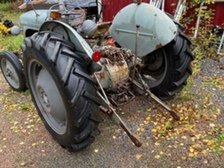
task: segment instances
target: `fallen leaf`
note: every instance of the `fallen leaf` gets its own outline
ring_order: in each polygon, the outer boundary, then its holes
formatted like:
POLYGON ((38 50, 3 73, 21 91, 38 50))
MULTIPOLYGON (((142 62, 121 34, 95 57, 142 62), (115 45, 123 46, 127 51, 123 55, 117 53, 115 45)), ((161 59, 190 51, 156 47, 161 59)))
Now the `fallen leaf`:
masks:
POLYGON ((32 147, 36 147, 38 145, 36 143, 32 143, 32 147))
POLYGON ((136 154, 135 156, 137 160, 140 160, 142 156, 142 154, 136 154))
POLYGON ((160 155, 156 155, 155 157, 156 159, 160 159, 160 155))

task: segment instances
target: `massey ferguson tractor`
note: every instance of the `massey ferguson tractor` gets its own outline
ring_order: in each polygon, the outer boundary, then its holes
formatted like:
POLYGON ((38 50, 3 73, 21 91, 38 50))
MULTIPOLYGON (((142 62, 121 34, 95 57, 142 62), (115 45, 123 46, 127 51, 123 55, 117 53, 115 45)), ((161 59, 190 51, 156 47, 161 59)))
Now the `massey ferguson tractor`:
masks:
POLYGON ((101 22, 99 8, 97 0, 89 0, 85 1, 79 0, 75 4, 69 4, 61 0, 58 4, 55 4, 46 10, 40 10, 35 8, 23 14, 20 18, 25 38, 22 48, 23 55, 19 56, 9 51, 2 52, 0 55, 0 63, 2 72, 9 85, 16 91, 23 91, 29 89, 36 108, 46 128, 57 142, 63 147, 71 151, 76 151, 84 148, 91 144, 94 140, 99 122, 99 110, 107 113, 115 122, 121 126, 136 146, 140 147, 141 143, 137 137, 129 130, 116 111, 116 107, 129 101, 133 100, 135 94, 139 93, 145 96, 150 96, 170 113, 175 120, 179 119, 178 113, 167 106, 161 99, 171 98, 183 88, 192 72, 190 65, 193 58, 190 49, 190 41, 183 32, 183 27, 179 24, 173 21, 172 17, 150 4, 144 3, 139 0, 126 6, 117 13, 112 22, 101 22))

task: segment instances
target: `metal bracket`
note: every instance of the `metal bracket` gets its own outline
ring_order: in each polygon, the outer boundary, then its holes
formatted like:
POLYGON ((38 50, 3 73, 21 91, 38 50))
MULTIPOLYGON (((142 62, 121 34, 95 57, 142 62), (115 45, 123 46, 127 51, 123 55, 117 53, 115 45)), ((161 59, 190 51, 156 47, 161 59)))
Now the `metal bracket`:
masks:
POLYGON ((103 88, 98 79, 96 74, 94 72, 94 76, 102 92, 102 94, 99 92, 97 92, 100 97, 105 103, 106 104, 108 109, 110 110, 106 111, 110 118, 117 124, 123 128, 123 129, 129 137, 131 140, 135 145, 135 146, 140 147, 142 146, 142 142, 140 142, 140 141, 130 130, 126 125, 124 122, 116 112, 116 111, 112 106, 103 88))
POLYGON ((139 88, 139 89, 144 90, 149 94, 151 98, 161 105, 164 109, 166 109, 175 120, 178 121, 180 120, 180 118, 176 111, 171 109, 169 106, 168 106, 161 100, 155 95, 151 92, 148 86, 144 81, 139 73, 138 73, 140 81, 142 82, 140 84, 138 81, 131 79, 130 80, 133 84, 139 88))

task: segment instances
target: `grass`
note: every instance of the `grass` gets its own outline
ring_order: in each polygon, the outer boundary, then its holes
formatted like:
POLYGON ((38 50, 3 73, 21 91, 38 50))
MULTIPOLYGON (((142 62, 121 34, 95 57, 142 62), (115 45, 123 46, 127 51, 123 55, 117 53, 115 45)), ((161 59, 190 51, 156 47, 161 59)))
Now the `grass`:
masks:
POLYGON ((217 153, 223 152, 224 150, 223 146, 221 145, 224 145, 224 133, 219 133, 221 134, 217 134, 219 135, 215 138, 214 143, 213 151, 217 153))
MULTIPOLYGON (((0 51, 8 50, 11 51, 16 52, 20 50, 20 47, 23 42, 23 38, 24 39, 22 34, 15 36, 8 34, 4 35, 0 33, 0 51)), ((0 16, 4 16, 2 18, 2 20, 12 20, 13 24, 19 26, 19 17, 21 14, 21 12, 17 12, 16 10, 11 11, 10 9, 11 9, 10 3, 6 3, 4 4, 0 4, 0 16)))
POLYGON ((10 9, 10 3, 1 3, 0 6, 0 11, 3 12, 11 10, 10 9))
POLYGON ((11 51, 16 52, 20 50, 20 47, 23 42, 24 37, 22 36, 24 35, 11 36, 13 35, 4 35, 0 36, 0 51, 8 50, 11 51))

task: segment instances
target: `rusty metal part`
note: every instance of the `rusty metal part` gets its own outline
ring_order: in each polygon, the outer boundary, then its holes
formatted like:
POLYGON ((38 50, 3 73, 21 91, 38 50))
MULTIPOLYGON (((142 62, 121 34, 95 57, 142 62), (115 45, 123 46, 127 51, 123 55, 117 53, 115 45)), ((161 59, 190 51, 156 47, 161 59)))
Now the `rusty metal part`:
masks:
POLYGON ((115 93, 108 96, 110 101, 116 106, 120 106, 123 105, 128 102, 133 100, 135 97, 135 96, 132 92, 128 90, 124 90, 123 92, 115 93))
POLYGON ((102 94, 98 92, 97 92, 98 94, 107 106, 107 108, 110 110, 106 111, 107 113, 114 122, 120 126, 124 130, 131 140, 137 147, 141 147, 142 145, 142 144, 139 140, 128 128, 124 122, 116 112, 116 111, 112 106, 102 86, 99 81, 99 79, 98 79, 96 74, 94 74, 94 75, 99 86, 102 92, 102 94))
POLYGON ((117 85, 122 82, 127 81, 129 77, 129 69, 128 62, 132 62, 133 54, 124 49, 120 49, 115 47, 107 46, 103 46, 105 47, 101 47, 97 50, 100 50, 102 57, 100 61, 101 64, 103 68, 98 72, 96 74, 103 88, 108 89, 110 88, 113 89, 117 88, 117 85))
POLYGON ((136 70, 137 60, 138 50, 139 36, 139 31, 140 25, 136 25, 136 29, 135 44, 135 54, 134 58, 133 69, 132 76, 130 77, 134 78, 136 70))
POLYGON ((165 103, 152 93, 148 87, 147 83, 146 85, 145 83, 140 74, 139 73, 139 77, 142 83, 141 85, 138 81, 131 79, 130 79, 134 85, 138 87, 139 89, 144 90, 149 94, 151 98, 161 105, 164 109, 166 109, 175 120, 179 121, 180 119, 180 117, 176 111, 171 109, 170 107, 165 104, 165 103))
POLYGON ((95 73, 98 78, 100 82, 103 87, 104 88, 108 89, 109 88, 116 88, 119 83, 124 81, 128 79, 129 77, 129 69, 127 64, 125 60, 122 61, 122 64, 114 64, 112 65, 109 60, 110 59, 104 58, 103 57, 104 62, 103 69, 102 67, 101 71, 95 73))
POLYGON ((114 64, 118 65, 122 65, 124 60, 127 62, 131 61, 131 59, 133 56, 133 54, 126 49, 120 48, 109 46, 104 46, 100 48, 100 52, 101 52, 103 58, 108 58, 110 63, 110 64, 114 65, 114 64))
POLYGON ((164 46, 160 43, 156 45, 156 49, 162 48, 164 46))
POLYGON ((129 69, 127 64, 125 60, 123 60, 123 63, 119 65, 111 65, 108 61, 106 65, 107 70, 109 73, 110 79, 112 83, 112 86, 115 87, 116 87, 116 85, 122 81, 127 80, 129 77, 129 69))
POLYGON ((123 130, 124 130, 131 140, 135 145, 135 146, 140 147, 142 146, 142 144, 136 136, 131 133, 131 132, 123 121, 120 117, 116 112, 116 110, 111 107, 110 109, 111 111, 109 114, 110 118, 114 121, 119 125, 121 126, 123 130))

